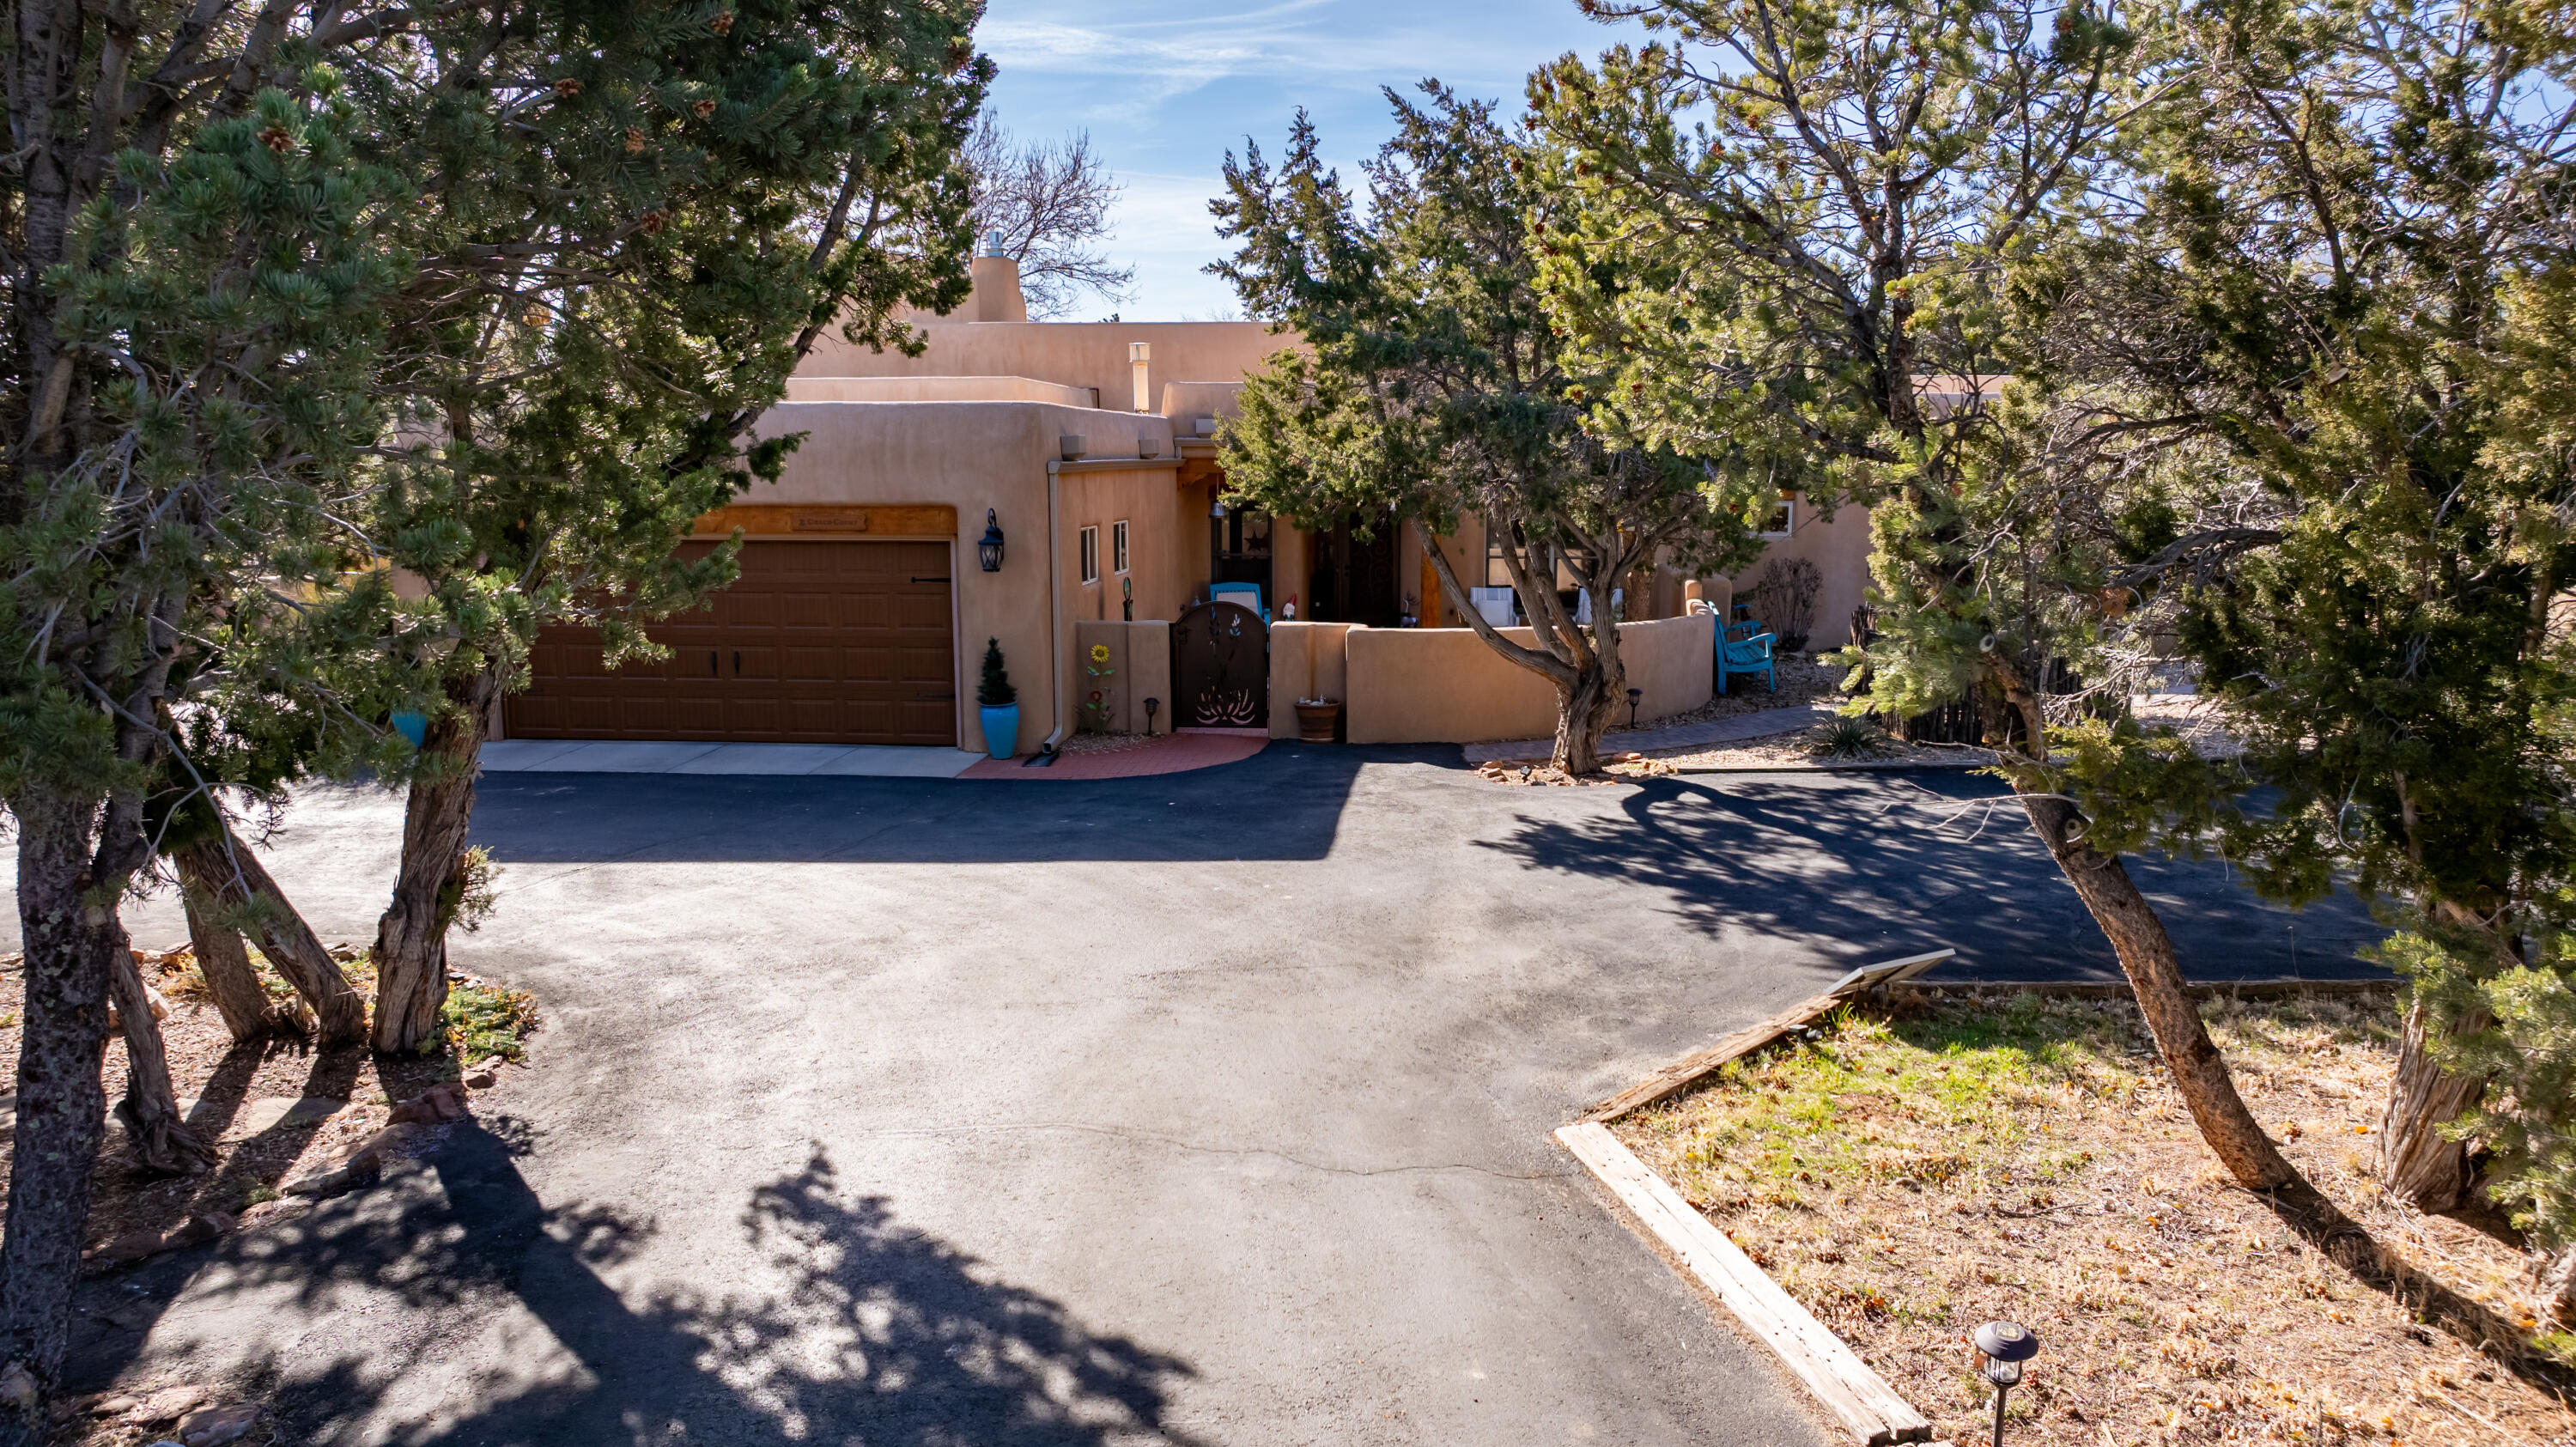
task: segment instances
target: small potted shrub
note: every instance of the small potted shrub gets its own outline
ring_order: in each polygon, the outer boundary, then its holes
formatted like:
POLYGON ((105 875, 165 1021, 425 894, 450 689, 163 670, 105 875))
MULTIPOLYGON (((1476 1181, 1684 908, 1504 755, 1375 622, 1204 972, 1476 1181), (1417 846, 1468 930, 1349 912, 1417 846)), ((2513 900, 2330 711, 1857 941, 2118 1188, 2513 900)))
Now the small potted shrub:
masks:
POLYGON ((1013 757, 1019 725, 1019 710, 1016 700, 1016 690, 1008 677, 998 639, 990 639, 983 660, 978 692, 982 730, 988 753, 997 761, 1013 757))

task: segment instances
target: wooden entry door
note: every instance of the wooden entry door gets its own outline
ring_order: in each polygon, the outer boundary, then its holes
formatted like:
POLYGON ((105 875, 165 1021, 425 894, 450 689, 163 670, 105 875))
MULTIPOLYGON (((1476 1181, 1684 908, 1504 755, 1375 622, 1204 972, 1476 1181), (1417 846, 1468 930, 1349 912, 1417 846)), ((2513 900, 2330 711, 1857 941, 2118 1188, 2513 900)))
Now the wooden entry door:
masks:
POLYGON ((1360 537, 1349 519, 1313 535, 1314 565, 1310 578, 1308 616, 1316 620, 1356 623, 1373 627, 1395 627, 1402 612, 1396 553, 1397 525, 1390 516, 1373 519, 1369 537, 1360 537))
MULTIPOLYGON (((505 726, 510 737, 853 744, 954 745, 957 741, 949 545, 943 542, 748 541, 740 551, 741 577, 702 609, 649 626, 648 633, 673 651, 664 661, 607 671, 596 629, 566 627, 543 630, 531 654, 532 686, 505 702, 505 726)), ((701 557, 714 545, 693 542, 682 555, 701 557)))

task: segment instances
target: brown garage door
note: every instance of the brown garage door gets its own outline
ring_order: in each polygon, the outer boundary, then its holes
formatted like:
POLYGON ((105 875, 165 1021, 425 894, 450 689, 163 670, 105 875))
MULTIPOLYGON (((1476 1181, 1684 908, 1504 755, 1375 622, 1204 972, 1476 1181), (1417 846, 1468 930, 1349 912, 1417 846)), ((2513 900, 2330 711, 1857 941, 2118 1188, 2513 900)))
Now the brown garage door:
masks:
MULTIPOLYGON (((554 627, 541 633, 532 654, 533 684, 504 704, 507 733, 522 738, 643 739, 859 744, 954 745, 957 739, 948 544, 920 542, 746 542, 740 554, 741 576, 705 609, 672 617, 647 631, 673 652, 664 662, 606 670, 596 630, 554 627)), ((690 544, 683 556, 702 556, 712 545, 690 544)))

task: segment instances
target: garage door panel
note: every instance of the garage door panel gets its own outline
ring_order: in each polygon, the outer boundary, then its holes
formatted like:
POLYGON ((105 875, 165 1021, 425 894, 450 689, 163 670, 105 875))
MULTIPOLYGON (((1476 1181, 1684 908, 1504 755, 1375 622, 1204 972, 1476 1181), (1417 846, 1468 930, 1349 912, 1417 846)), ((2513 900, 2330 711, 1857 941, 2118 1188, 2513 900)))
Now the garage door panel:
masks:
MULTIPOLYGON (((595 629, 549 629, 531 650, 532 687, 504 704, 512 736, 920 744, 955 744, 954 647, 949 631, 948 545, 935 543, 755 542, 743 546, 739 581, 704 608, 647 629, 673 653, 667 661, 607 671, 595 629)), ((692 545, 683 556, 703 556, 707 545, 692 545)))
POLYGON ((951 655, 944 645, 937 648, 915 647, 898 650, 890 671, 895 678, 913 684, 946 683, 951 677, 951 655))

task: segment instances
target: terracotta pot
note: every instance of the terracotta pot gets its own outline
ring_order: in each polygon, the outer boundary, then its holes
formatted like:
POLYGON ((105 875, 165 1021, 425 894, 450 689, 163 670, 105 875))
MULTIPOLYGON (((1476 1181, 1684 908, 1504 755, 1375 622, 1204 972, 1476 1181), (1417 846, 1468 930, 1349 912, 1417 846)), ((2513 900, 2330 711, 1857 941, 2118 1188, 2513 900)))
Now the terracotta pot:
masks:
POLYGON ((1300 742, 1330 744, 1335 741, 1336 727, 1342 706, 1339 701, 1328 701, 1314 703, 1300 701, 1295 706, 1298 719, 1300 742))

